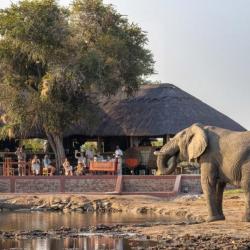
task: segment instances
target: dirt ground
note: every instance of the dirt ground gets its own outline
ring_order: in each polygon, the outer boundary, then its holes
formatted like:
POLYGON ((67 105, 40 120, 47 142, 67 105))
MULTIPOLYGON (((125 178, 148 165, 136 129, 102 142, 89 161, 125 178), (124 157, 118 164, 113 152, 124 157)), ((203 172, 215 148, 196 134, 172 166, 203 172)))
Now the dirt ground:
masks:
MULTIPOLYGON (((109 204, 110 211, 123 213, 158 214, 164 215, 170 219, 170 223, 147 223, 126 225, 122 226, 122 231, 136 233, 148 239, 158 241, 159 245, 157 249, 250 249, 250 223, 241 222, 241 217, 244 210, 244 197, 242 193, 234 192, 229 192, 224 195, 224 212, 226 219, 225 221, 211 222, 209 223, 205 222, 207 211, 205 200, 203 196, 195 195, 190 195, 180 196, 172 200, 148 196, 121 196, 109 195, 105 196, 59 195, 28 195, 30 196, 14 195, 8 196, 4 195, 0 195, 0 206, 7 203, 11 205, 20 207, 29 205, 31 207, 37 205, 41 206, 42 203, 50 204, 57 202, 57 204, 64 201, 78 203, 82 204, 83 200, 92 203, 101 201, 106 204, 109 204)), ((134 249, 140 249, 139 247, 134 249)))
MULTIPOLYGON (((150 239, 159 241, 156 249, 242 249, 250 249, 250 223, 240 221, 244 210, 244 197, 242 193, 232 194, 224 194, 224 213, 227 220, 207 223, 205 220, 207 215, 207 210, 204 197, 188 196, 179 197, 171 201, 160 201, 152 203, 154 207, 159 207, 163 210, 165 214, 170 214, 172 218, 181 219, 182 222, 165 225, 157 225, 139 226, 127 228, 127 229, 146 236, 150 239)), ((145 199, 147 203, 149 200, 145 199)))
POLYGON ((226 194, 224 197, 224 213, 227 220, 207 223, 205 221, 207 214, 207 210, 204 197, 188 196, 179 197, 171 201, 155 201, 150 204, 147 204, 151 199, 145 199, 145 206, 154 208, 156 212, 165 214, 178 219, 183 219, 183 223, 172 225, 156 225, 149 227, 143 227, 137 230, 156 239, 158 235, 176 235, 183 236, 187 234, 193 235, 208 234, 225 234, 230 236, 243 237, 250 237, 250 222, 241 222, 241 218, 244 211, 244 198, 243 194, 226 194))

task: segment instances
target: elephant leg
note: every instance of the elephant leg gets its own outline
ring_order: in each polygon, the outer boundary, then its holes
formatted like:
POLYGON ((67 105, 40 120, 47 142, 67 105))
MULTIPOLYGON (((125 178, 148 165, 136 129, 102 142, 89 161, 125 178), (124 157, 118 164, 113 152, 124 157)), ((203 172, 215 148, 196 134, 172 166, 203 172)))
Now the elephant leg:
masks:
POLYGON ((208 163, 202 163, 201 166, 201 183, 202 187, 205 197, 207 205, 208 211, 208 216, 207 221, 210 222, 220 220, 224 220, 224 216, 223 216, 218 212, 217 199, 216 192, 217 184, 217 180, 216 176, 217 172, 215 168, 212 164, 208 163))
POLYGON ((249 189, 246 193, 245 191, 245 213, 242 218, 242 221, 246 222, 250 222, 250 194, 249 189))
POLYGON ((218 181, 217 184, 216 191, 217 207, 218 213, 221 217, 222 218, 226 219, 225 218, 225 217, 223 213, 222 205, 223 199, 223 195, 224 189, 226 185, 226 183, 218 181))
POLYGON ((242 166, 242 175, 241 186, 245 193, 245 212, 243 216, 242 221, 249 222, 250 222, 250 161, 242 166))

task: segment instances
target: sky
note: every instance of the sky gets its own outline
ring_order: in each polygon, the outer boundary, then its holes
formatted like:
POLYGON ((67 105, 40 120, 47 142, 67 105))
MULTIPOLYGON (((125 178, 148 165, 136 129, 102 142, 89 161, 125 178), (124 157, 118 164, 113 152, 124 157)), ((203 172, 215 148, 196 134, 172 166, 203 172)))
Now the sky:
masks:
MULTIPOLYGON (((148 48, 151 49, 154 56, 156 74, 149 78, 164 83, 171 83, 182 89, 233 119, 249 130, 250 130, 250 113, 248 109, 250 104, 250 0, 179 0, 104 0, 104 3, 113 5, 121 14, 126 15, 130 22, 135 22, 147 33, 149 41, 148 48)), ((11 0, 0 0, 0 8, 4 8, 10 5, 11 0)), ((69 0, 59 0, 59 3, 66 6, 72 1, 69 0)))

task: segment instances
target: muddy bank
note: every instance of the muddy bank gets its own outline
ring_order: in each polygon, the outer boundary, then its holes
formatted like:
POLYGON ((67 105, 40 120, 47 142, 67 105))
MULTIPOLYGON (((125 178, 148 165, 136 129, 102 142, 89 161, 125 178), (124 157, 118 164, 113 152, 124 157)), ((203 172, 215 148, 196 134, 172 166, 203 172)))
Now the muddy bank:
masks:
MULTIPOLYGON (((127 230, 122 230, 122 225, 116 225, 110 226, 102 224, 101 225, 85 227, 81 228, 75 228, 61 227, 56 229, 50 230, 33 230, 27 231, 23 230, 19 231, 14 231, 4 232, 0 231, 0 239, 13 239, 17 240, 24 239, 50 238, 67 238, 74 237, 72 238, 82 237, 86 237, 86 235, 93 234, 103 235, 118 236, 129 237, 131 234, 124 232, 127 230)), ((134 232, 133 236, 138 237, 140 236, 135 233, 134 232)))
POLYGON ((67 213, 73 212, 94 213, 115 213, 150 214, 167 216, 176 219, 187 219, 190 221, 204 221, 203 216, 196 216, 192 213, 190 213, 189 209, 184 207, 176 207, 176 202, 182 203, 183 202, 191 202, 200 199, 204 199, 200 196, 196 195, 188 195, 183 197, 181 196, 173 200, 159 198, 148 196, 103 196, 63 195, 31 195, 27 196, 21 195, 13 195, 9 196, 0 196, 0 211, 51 211, 67 213))
POLYGON ((170 236, 167 238, 159 238, 156 245, 153 247, 145 248, 140 246, 140 242, 131 242, 131 248, 136 250, 149 249, 153 249, 157 250, 162 249, 168 249, 175 250, 179 249, 192 250, 202 249, 213 250, 222 250, 220 249, 227 250, 235 249, 242 250, 246 250, 250 249, 250 245, 249 238, 242 238, 232 237, 225 235, 219 235, 215 234, 215 235, 211 234, 205 235, 193 236, 188 234, 182 237, 174 237, 170 236))
POLYGON ((244 210, 244 198, 242 193, 236 194, 226 194, 223 202, 224 212, 226 220, 209 223, 205 222, 207 212, 205 200, 203 196, 191 195, 181 196, 171 200, 147 196, 103 196, 61 195, 53 196, 49 195, 29 196, 0 196, 0 207, 4 210, 29 209, 29 211, 41 209, 63 213, 73 212, 90 213, 121 213, 125 215, 129 213, 138 214, 151 214, 162 215, 169 218, 169 223, 150 223, 146 222, 134 224, 99 225, 95 227, 76 228, 60 228, 47 231, 34 230, 30 231, 0 232, 0 239, 48 238, 52 237, 61 238, 69 237, 71 238, 86 237, 86 234, 93 233, 91 234, 109 235, 112 237, 126 237, 134 239, 131 246, 132 249, 142 249, 138 240, 153 241, 155 245, 147 249, 250 249, 250 223, 241 222, 241 216, 244 210))
POLYGON ((243 250, 250 249, 250 238, 232 236, 225 234, 214 234, 216 233, 192 235, 188 234, 180 236, 173 234, 156 235, 157 237, 152 237, 148 234, 138 233, 139 228, 143 227, 144 228, 154 227, 154 224, 145 224, 123 225, 122 224, 110 226, 104 225, 100 225, 93 227, 87 227, 78 229, 62 227, 54 230, 43 231, 41 230, 6 232, 0 232, 0 239, 7 240, 13 240, 53 238, 74 238, 74 239, 96 235, 101 236, 130 239, 130 245, 131 249, 139 250, 146 249, 156 250, 157 249, 216 249, 238 249, 243 250), (149 247, 141 246, 142 241, 144 242, 150 242, 149 247))

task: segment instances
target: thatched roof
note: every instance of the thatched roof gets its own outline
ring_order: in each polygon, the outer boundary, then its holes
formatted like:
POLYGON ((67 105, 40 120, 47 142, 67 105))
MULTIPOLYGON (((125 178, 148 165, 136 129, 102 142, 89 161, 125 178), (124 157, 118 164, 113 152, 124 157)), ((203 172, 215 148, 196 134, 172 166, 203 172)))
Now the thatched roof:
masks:
MULTIPOLYGON (((108 97, 98 97, 98 105, 93 113, 98 114, 99 118, 95 124, 87 125, 83 122, 75 125, 65 133, 65 136, 75 135, 96 136, 159 136, 169 134, 174 134, 194 123, 201 123, 205 125, 211 125, 237 131, 245 131, 243 127, 228 117, 208 105, 177 87, 171 84, 148 84, 142 86, 138 92, 132 97, 127 98, 125 94, 121 90, 117 95, 108 97)), ((25 136, 28 137, 44 137, 44 132, 36 130, 25 136)))
MULTIPOLYGON (((174 134, 194 123, 201 123, 207 125, 211 125, 238 131, 243 131, 246 129, 228 117, 191 95, 171 84, 149 84, 147 85, 143 85, 139 91, 132 97, 128 98, 121 92, 114 96, 100 98, 99 105, 101 112, 100 122, 98 126, 89 130, 87 134, 102 136, 153 136, 169 134, 174 134)), ((84 126, 78 126, 69 133, 86 134, 84 126)))

